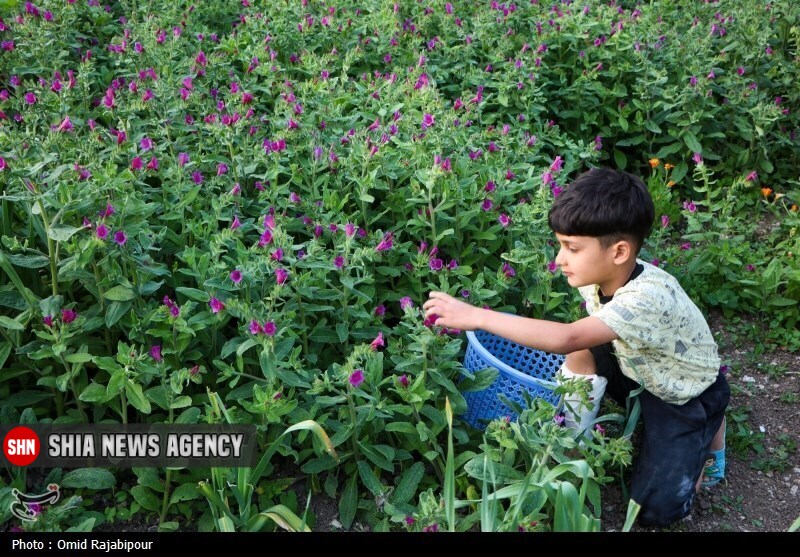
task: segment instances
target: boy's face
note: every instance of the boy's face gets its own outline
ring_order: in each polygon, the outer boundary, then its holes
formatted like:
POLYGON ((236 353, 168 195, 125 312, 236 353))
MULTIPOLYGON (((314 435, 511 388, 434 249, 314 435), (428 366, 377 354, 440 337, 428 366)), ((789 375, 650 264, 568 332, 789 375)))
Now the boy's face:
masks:
POLYGON ((570 286, 577 287, 595 284, 603 285, 614 278, 619 265, 615 264, 616 245, 612 245, 607 248, 603 248, 598 238, 589 236, 568 236, 557 233, 555 235, 560 245, 560 249, 555 261, 568 281, 570 286))

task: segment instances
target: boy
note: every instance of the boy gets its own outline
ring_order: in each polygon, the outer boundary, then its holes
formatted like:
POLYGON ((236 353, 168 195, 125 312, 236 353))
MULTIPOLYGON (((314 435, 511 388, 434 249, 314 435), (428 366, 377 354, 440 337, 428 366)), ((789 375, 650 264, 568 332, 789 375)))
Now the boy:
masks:
POLYGON ((631 497, 642 506, 638 520, 646 526, 666 526, 688 515, 700 485, 711 486, 724 477, 724 412, 731 394, 720 367, 716 344, 701 312, 688 297, 675 278, 659 268, 636 259, 654 220, 654 205, 643 181, 625 172, 596 168, 581 175, 556 199, 549 213, 549 224, 561 246, 556 262, 570 285, 577 288, 586 301, 589 317, 567 324, 521 317, 477 308, 441 292, 432 292, 423 306, 426 318, 436 314, 436 325, 467 330, 481 329, 539 350, 568 355, 560 372, 563 378, 583 377, 592 382, 593 409, 577 407, 578 398, 567 398, 565 423, 582 433, 592 424, 604 391, 623 406, 630 392, 643 386, 640 396, 643 427, 642 443, 632 476, 631 497))

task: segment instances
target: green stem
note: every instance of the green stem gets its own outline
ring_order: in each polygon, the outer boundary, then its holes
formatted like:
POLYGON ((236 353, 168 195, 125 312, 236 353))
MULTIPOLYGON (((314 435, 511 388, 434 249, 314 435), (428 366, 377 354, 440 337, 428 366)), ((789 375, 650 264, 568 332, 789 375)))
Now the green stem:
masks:
POLYGON ((44 205, 40 198, 38 201, 48 244, 48 256, 50 264, 50 268, 52 284, 52 292, 53 296, 58 296, 57 270, 57 254, 55 242, 49 235, 49 222, 44 205))
POLYGON ((71 389, 77 405, 83 423, 88 423, 87 417, 84 411, 83 405, 79 397, 72 372, 66 362, 60 354, 59 359, 63 366, 69 377, 69 381, 71 389))
POLYGON ((347 397, 349 410, 351 421, 353 425, 352 444, 355 461, 357 463, 360 458, 360 453, 358 445, 359 430, 354 402, 352 395, 352 391, 348 386, 347 397))

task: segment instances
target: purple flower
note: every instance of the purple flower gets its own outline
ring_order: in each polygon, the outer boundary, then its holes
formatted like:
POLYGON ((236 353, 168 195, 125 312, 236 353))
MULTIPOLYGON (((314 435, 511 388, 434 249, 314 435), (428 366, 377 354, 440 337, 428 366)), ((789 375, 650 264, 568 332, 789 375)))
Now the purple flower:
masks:
POLYGON ((349 223, 345 225, 345 231, 346 237, 350 238, 351 237, 355 234, 356 228, 354 224, 350 223, 349 223))
POLYGON ((149 352, 151 357, 157 362, 159 362, 163 360, 163 358, 161 352, 161 345, 152 345, 149 352))
POLYGON ((243 277, 241 271, 237 269, 235 269, 229 274, 230 278, 234 283, 238 285, 242 280, 243 277))
POLYGON ((288 277, 289 272, 281 268, 277 268, 275 272, 277 283, 278 285, 284 284, 288 277))
POLYGON ((145 135, 140 142, 139 146, 143 151, 147 151, 153 148, 153 143, 151 139, 146 136, 145 135))
POLYGON ((384 234, 382 239, 376 247, 375 250, 379 252, 388 250, 392 248, 393 242, 392 243, 393 236, 393 232, 388 232, 384 234))
POLYGON ((703 159, 701 153, 697 152, 693 154, 693 161, 698 165, 704 164, 703 163, 703 159))
POLYGON ((662 215, 661 218, 662 227, 665 228, 669 225, 670 221, 669 217, 666 215, 662 215))
POLYGON ((687 201, 683 203, 683 208, 688 211, 692 213, 696 211, 696 205, 691 201, 687 201))
POLYGON ((229 169, 227 165, 223 163, 219 163, 217 166, 217 176, 219 176, 223 175, 227 173, 229 169))
POLYGON ((120 230, 119 230, 114 233, 113 241, 116 243, 120 246, 124 246, 127 241, 127 237, 124 231, 120 230))
POLYGON ((199 171, 193 171, 191 175, 192 179, 195 184, 201 184, 203 180, 203 176, 201 172, 199 171))
POLYGON ((558 172, 562 170, 563 165, 563 161, 561 156, 556 156, 556 157, 550 167, 551 172, 558 172))
POLYGON ((550 273, 554 273, 558 270, 558 266, 556 262, 554 261, 550 261, 547 265, 547 269, 550 273))
POLYGON ((212 297, 209 303, 212 313, 216 314, 220 311, 225 308, 225 304, 216 297, 212 297))
POLYGON ((404 387, 407 388, 409 385, 409 380, 407 376, 408 375, 403 374, 398 378, 398 382, 404 387))
POLYGON ((24 100, 27 104, 31 105, 36 104, 37 100, 37 99, 36 95, 32 92, 27 92, 24 96, 24 100))
POLYGON ((69 324, 73 322, 77 317, 77 313, 70 309, 61 309, 62 316, 62 320, 64 324, 69 324))
POLYGON ((141 170, 143 166, 143 161, 138 155, 131 160, 131 169, 135 171, 141 170))
POLYGON ((273 336, 276 332, 276 325, 273 321, 264 322, 263 331, 267 336, 273 336))
POLYGON ((386 310, 385 305, 381 304, 375 307, 374 314, 377 316, 383 316, 386 310))
POLYGON ((488 211, 492 209, 493 207, 493 201, 487 198, 483 202, 481 206, 482 210, 484 211, 488 211))
POLYGON ((557 425, 562 426, 564 425, 565 421, 565 416, 562 411, 562 413, 559 413, 554 416, 554 421, 557 425))
POLYGON ((414 307, 414 304, 410 297, 406 296, 407 297, 402 297, 400 300, 400 306, 402 310, 404 310, 409 309, 414 307))
POLYGON ((501 270, 505 277, 510 278, 515 276, 516 274, 515 270, 506 262, 504 262, 501 270))
POLYGON ((504 213, 502 213, 498 218, 498 220, 502 227, 505 228, 509 226, 510 222, 511 222, 509 216, 504 213))
POLYGON ((102 240, 104 240, 107 238, 109 231, 108 227, 104 224, 100 222, 96 228, 95 232, 97 237, 102 240))
POLYGON ((380 347, 384 347, 385 343, 382 332, 379 332, 377 337, 371 342, 370 346, 371 350, 375 351, 380 347))
POLYGON ((350 375, 348 379, 349 383, 355 388, 358 388, 364 381, 363 370, 359 369, 355 369, 350 375))
POLYGON ((429 266, 432 271, 440 271, 443 267, 443 260, 438 258, 432 258, 429 262, 429 266))
POLYGON ((685 251, 691 249, 691 244, 690 242, 686 242, 680 246, 680 250, 685 251))
POLYGON ((758 178, 757 172, 756 171, 752 171, 751 173, 747 175, 746 180, 747 181, 756 181, 758 178))
POLYGON ((53 319, 52 315, 45 315, 42 320, 43 324, 49 327, 53 327, 53 319))
POLYGON ((341 269, 344 265, 345 261, 343 256, 339 255, 335 257, 334 261, 334 265, 335 265, 337 269, 341 269))
POLYGON ((238 215, 235 215, 230 227, 233 231, 241 227, 241 223, 238 217, 238 215))
POLYGON ((423 130, 434 125, 435 123, 435 119, 433 115, 428 113, 424 113, 422 121, 422 125, 421 126, 423 130))
POLYGON ((250 333, 251 334, 256 335, 263 332, 263 330, 259 322, 254 319, 250 323, 248 329, 250 333))
POLYGON ((595 424, 594 430, 598 432, 600 436, 605 436, 606 430, 599 424, 595 424))

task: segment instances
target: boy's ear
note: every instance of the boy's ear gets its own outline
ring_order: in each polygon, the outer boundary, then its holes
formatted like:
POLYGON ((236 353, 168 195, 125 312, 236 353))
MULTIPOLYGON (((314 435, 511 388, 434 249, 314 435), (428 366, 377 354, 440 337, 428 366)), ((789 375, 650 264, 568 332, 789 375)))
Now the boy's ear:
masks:
POLYGON ((635 257, 635 251, 631 242, 627 240, 621 240, 612 245, 614 263, 619 265, 624 264, 629 261, 631 257, 635 257))

